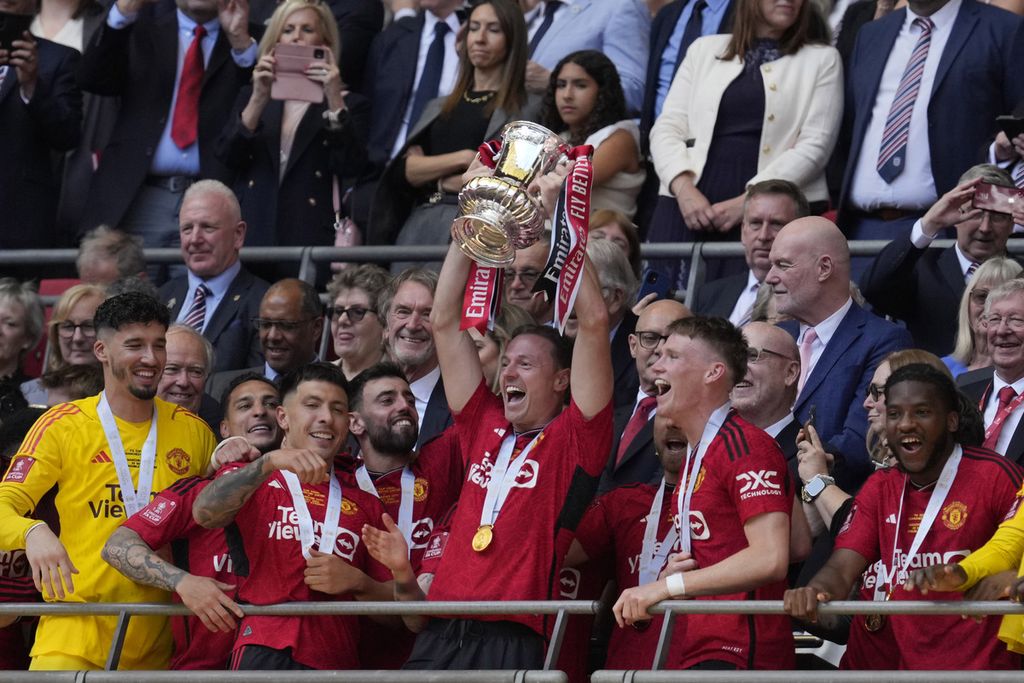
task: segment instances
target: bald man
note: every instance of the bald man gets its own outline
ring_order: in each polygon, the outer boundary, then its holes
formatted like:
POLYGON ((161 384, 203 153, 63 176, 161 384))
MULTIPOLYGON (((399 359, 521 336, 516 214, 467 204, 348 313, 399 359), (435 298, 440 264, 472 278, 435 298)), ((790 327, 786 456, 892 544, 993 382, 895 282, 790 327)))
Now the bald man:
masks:
POLYGON ((780 324, 796 339, 801 367, 797 398, 792 410, 802 424, 814 413, 816 426, 827 450, 836 456, 836 478, 842 489, 855 491, 872 470, 865 446, 867 415, 861 403, 876 366, 888 353, 912 346, 908 331, 861 308, 850 298, 850 255, 846 239, 834 223, 817 216, 798 219, 784 227, 776 237, 770 252, 771 267, 765 281, 772 287, 778 314, 793 319, 780 324))
POLYGON ((635 330, 628 338, 630 354, 634 358, 639 381, 639 389, 633 402, 615 410, 613 429, 614 438, 610 457, 599 483, 598 494, 623 485, 635 483, 651 483, 658 485, 663 474, 655 449, 653 427, 657 393, 651 368, 659 356, 657 348, 666 335, 669 325, 676 320, 693 316, 690 310, 678 301, 667 299, 653 302, 641 311, 636 323, 635 330))

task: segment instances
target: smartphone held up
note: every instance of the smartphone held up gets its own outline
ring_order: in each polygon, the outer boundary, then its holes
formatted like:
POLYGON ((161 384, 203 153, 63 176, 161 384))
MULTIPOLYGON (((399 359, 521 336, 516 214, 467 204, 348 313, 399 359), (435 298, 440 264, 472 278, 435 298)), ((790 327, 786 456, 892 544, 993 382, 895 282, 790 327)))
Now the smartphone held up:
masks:
POLYGON ((318 104, 324 101, 324 91, 323 84, 311 78, 307 72, 309 67, 318 64, 330 64, 333 59, 332 51, 327 47, 280 43, 274 47, 274 58, 275 62, 274 77, 270 97, 275 100, 285 100, 302 101, 318 104))

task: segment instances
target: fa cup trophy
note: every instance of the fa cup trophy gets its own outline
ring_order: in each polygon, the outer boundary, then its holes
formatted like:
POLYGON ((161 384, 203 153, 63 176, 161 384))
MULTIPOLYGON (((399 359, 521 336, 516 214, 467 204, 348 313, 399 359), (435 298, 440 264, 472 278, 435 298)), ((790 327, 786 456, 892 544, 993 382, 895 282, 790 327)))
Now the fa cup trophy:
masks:
POLYGON ((543 231, 545 216, 538 201, 526 190, 532 181, 552 170, 564 156, 565 143, 560 137, 542 126, 527 121, 517 121, 506 124, 501 133, 502 146, 496 158, 493 176, 477 176, 464 185, 459 196, 460 216, 454 220, 451 230, 452 237, 465 254, 481 265, 498 268, 507 266, 513 262, 516 250, 528 247, 538 240, 543 231))

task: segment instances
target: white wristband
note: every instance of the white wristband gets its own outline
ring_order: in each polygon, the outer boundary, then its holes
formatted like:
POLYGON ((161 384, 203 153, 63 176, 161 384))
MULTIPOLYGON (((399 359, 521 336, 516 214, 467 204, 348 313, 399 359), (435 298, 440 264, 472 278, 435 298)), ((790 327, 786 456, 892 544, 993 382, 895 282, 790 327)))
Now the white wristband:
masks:
POLYGON ((670 595, 674 598, 682 597, 686 594, 685 584, 682 571, 668 576, 666 579, 666 585, 670 595))

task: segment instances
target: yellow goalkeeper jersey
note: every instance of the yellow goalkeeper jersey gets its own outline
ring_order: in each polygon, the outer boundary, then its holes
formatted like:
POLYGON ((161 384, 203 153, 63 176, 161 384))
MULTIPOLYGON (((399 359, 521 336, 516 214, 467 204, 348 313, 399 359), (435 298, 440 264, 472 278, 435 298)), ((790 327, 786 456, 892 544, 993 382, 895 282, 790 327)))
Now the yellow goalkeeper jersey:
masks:
MULTIPOLYGON (((24 549, 24 534, 36 521, 25 517, 51 488, 58 487, 55 502, 60 521, 60 538, 79 573, 73 576, 75 590, 63 602, 168 602, 169 594, 161 589, 135 584, 101 559, 101 547, 126 517, 117 474, 97 411, 99 395, 53 407, 40 418, 30 430, 0 484, 0 548, 24 549)), ((153 495, 182 477, 205 474, 217 440, 201 418, 180 407, 155 398, 157 413, 157 447, 152 486, 153 495)), ((102 667, 105 663, 114 632, 116 617, 50 617, 41 618, 31 656, 62 654, 80 657, 102 667)), ((130 621, 120 665, 123 669, 166 668, 172 648, 166 617, 134 617, 130 621)), ((149 433, 150 423, 131 423, 115 418, 136 487, 142 447, 149 433)))
MULTIPOLYGON (((959 563, 967 574, 967 580, 959 589, 967 590, 986 577, 1008 570, 1017 570, 1018 576, 1024 575, 1024 513, 1024 487, 1018 492, 1013 507, 990 540, 982 547, 959 563)), ((1024 655, 1024 615, 1005 615, 1001 623, 999 638, 1005 642, 1010 650, 1024 655)))

